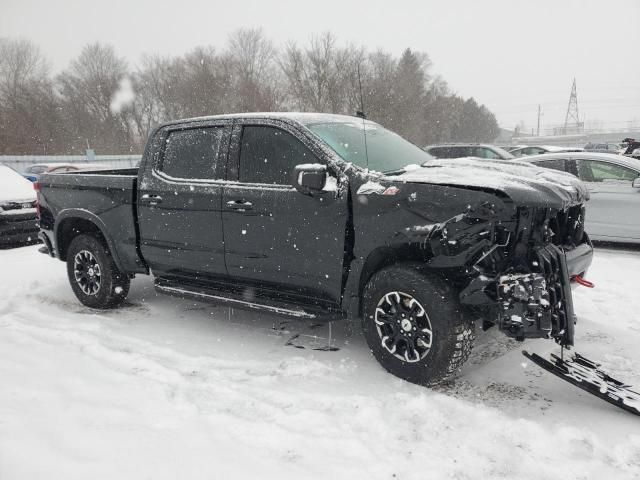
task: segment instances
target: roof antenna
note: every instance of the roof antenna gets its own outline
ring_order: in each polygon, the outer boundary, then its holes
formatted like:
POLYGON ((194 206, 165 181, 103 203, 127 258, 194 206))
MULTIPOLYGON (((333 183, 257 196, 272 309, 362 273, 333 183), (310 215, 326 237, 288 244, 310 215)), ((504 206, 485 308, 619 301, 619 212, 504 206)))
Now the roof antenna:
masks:
POLYGON ((360 102, 360 108, 362 109, 356 112, 356 116, 362 118, 363 134, 364 140, 365 154, 367 169, 369 168, 368 154, 368 150, 366 132, 366 119, 364 103, 363 98, 361 78, 360 69, 360 62, 357 66, 357 71, 359 88, 360 102))

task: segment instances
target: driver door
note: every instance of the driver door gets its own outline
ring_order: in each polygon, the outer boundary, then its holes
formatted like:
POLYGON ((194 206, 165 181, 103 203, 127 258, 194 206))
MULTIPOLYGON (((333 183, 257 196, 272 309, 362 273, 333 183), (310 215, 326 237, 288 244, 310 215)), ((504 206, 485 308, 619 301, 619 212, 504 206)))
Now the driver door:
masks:
POLYGON ((348 208, 346 191, 328 191, 306 196, 294 188, 292 182, 294 167, 299 164, 328 163, 321 155, 315 153, 300 139, 303 134, 289 125, 276 121, 252 122, 248 119, 241 119, 234 127, 230 152, 228 179, 232 181, 225 186, 222 200, 225 258, 229 275, 239 280, 302 293, 306 291, 311 296, 335 302, 340 301, 348 208))

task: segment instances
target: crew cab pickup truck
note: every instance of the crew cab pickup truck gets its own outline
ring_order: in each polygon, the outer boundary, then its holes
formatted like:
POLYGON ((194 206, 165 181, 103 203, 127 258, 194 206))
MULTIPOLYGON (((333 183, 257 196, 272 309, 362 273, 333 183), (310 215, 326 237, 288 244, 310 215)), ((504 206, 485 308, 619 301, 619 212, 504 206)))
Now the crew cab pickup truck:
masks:
POLYGON ((584 203, 589 195, 583 185, 571 175, 518 162, 463 159, 440 161, 374 122, 354 117, 324 114, 274 113, 214 116, 177 121, 162 125, 151 134, 139 168, 42 175, 36 184, 42 241, 48 254, 65 262, 71 287, 82 304, 95 308, 111 308, 123 303, 135 274, 153 274, 158 292, 317 321, 359 319, 373 355, 389 372, 413 382, 432 385, 456 373, 469 354, 474 340, 474 321, 481 318, 484 329, 492 326, 517 339, 548 337, 563 346, 573 345, 575 319, 570 282, 585 273, 592 260, 592 247, 584 228, 584 203))

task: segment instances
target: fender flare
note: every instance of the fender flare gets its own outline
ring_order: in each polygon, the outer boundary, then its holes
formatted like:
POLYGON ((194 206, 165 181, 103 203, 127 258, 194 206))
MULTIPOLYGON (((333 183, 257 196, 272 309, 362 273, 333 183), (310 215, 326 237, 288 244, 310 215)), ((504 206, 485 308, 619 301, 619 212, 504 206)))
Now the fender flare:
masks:
POLYGON ((98 229, 106 241, 112 257, 118 268, 122 271, 126 271, 124 268, 112 238, 108 233, 108 229, 102 220, 96 215, 88 210, 76 208, 72 208, 68 209, 64 209, 57 215, 54 227, 54 234, 55 242, 58 258, 60 258, 59 231, 59 227, 63 224, 65 220, 74 219, 80 219, 88 221, 94 224, 98 229))

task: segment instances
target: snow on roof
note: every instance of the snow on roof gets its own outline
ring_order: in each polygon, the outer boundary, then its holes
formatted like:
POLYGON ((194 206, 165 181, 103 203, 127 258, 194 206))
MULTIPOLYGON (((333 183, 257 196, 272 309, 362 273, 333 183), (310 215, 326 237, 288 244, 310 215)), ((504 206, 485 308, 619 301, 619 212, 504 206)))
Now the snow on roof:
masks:
MULTIPOLYGON (((328 122, 335 123, 352 123, 356 122, 363 123, 363 118, 355 116, 325 113, 305 112, 253 112, 249 113, 243 113, 227 114, 197 117, 177 120, 165 123, 161 126, 193 122, 197 122, 220 119, 279 119, 296 121, 306 125, 328 122)), ((376 123, 369 120, 364 120, 367 125, 377 125, 376 123)))
POLYGON ((0 202, 30 200, 34 200, 36 196, 32 183, 14 170, 6 166, 0 165, 0 202))

